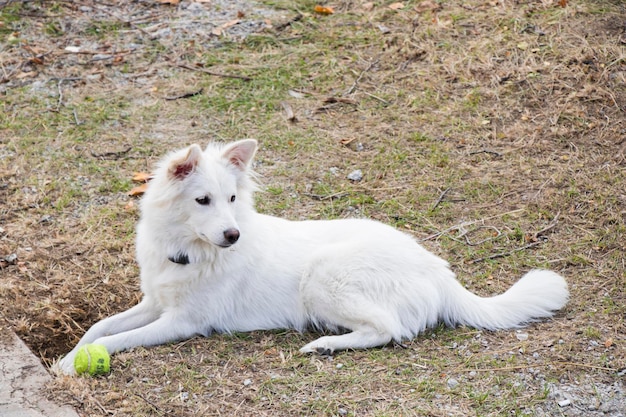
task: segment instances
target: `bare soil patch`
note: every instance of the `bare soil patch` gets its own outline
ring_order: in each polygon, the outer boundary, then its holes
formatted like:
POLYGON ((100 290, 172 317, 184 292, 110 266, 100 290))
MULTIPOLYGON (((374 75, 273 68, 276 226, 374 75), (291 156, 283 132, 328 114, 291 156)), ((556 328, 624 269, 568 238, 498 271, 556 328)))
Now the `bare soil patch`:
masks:
POLYGON ((192 143, 257 136, 262 146, 256 167, 266 190, 258 196, 259 211, 296 219, 368 216, 402 228, 452 263, 463 284, 484 296, 503 291, 529 268, 544 267, 560 271, 570 283, 573 299, 556 318, 518 331, 490 333, 466 329, 435 329, 406 344, 363 352, 347 352, 329 359, 297 355, 297 349, 314 336, 285 331, 213 336, 155 348, 143 348, 114 355, 111 375, 100 378, 56 379, 49 393, 77 407, 83 415, 211 415, 225 413, 247 415, 524 415, 624 416, 626 243, 626 11, 621 1, 599 1, 334 2, 334 15, 315 14, 312 1, 259 3, 214 1, 170 5, 152 1, 0 2, 0 304, 3 318, 47 365, 69 350, 91 324, 137 303, 140 297, 134 254, 135 199, 128 196, 133 172, 148 171, 163 152, 192 143), (347 179, 359 169, 361 180, 347 179))

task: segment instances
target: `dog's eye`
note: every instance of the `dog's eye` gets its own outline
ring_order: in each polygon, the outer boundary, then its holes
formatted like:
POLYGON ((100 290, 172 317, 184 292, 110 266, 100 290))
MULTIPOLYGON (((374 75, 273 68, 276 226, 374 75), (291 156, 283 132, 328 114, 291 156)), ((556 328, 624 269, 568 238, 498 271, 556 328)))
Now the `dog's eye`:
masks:
POLYGON ((236 198, 235 194, 234 196, 233 194, 230 199, 230 202, 235 202, 236 198))
POLYGON ((211 199, 207 196, 203 196, 205 197, 196 198, 196 202, 201 205, 209 205, 211 201, 211 199))

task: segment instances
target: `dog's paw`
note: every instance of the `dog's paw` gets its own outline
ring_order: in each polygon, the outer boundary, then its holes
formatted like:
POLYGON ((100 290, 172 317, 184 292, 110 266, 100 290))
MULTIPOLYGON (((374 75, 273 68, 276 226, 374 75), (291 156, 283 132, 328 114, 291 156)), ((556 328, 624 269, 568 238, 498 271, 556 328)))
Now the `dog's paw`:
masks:
POLYGON ((305 354, 310 353, 318 354, 322 356, 332 356, 334 352, 334 348, 331 347, 325 344, 323 340, 321 340, 325 338, 320 338, 306 345, 300 349, 300 352, 305 354))
POLYGON ((316 352, 321 356, 326 356, 324 357, 333 356, 334 352, 335 351, 329 348, 318 347, 317 349, 316 347, 316 352))
POLYGON ((52 372, 58 375, 65 375, 72 376, 76 375, 76 371, 74 365, 74 359, 73 355, 69 354, 54 363, 51 368, 52 372))

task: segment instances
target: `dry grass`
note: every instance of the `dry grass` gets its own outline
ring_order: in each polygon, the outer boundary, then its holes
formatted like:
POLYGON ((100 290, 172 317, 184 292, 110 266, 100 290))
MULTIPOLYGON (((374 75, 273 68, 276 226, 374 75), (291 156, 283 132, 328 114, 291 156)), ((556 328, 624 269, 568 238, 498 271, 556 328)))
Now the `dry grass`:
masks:
MULTIPOLYGON (((528 327, 528 340, 520 341, 514 332, 483 333, 467 329, 436 329, 400 347, 343 353, 332 359, 299 356, 296 349, 315 336, 284 331, 216 336, 114 355, 112 375, 101 378, 57 379, 50 394, 77 406, 83 415, 433 415, 541 415, 540 409, 577 416, 575 408, 559 410, 548 392, 549 384, 605 387, 619 384, 618 370, 626 367, 625 343, 626 123, 626 78, 624 5, 616 1, 553 1, 445 2, 435 9, 436 2, 406 1, 404 9, 391 10, 386 3, 334 2, 334 16, 313 15, 313 2, 273 2, 272 26, 243 40, 212 36, 189 28, 151 39, 154 24, 177 28, 177 9, 140 2, 119 2, 114 15, 104 3, 94 2, 90 11, 65 2, 0 3, 0 95, 0 258, 15 253, 18 260, 0 261, 0 303, 3 316, 47 365, 67 351, 93 322, 130 307, 140 299, 132 236, 137 214, 127 193, 133 171, 147 171, 165 151, 194 142, 256 136, 262 144, 257 167, 267 191, 258 196, 258 210, 291 218, 372 217, 405 229, 452 263, 463 283, 484 296, 504 290, 528 269, 538 266, 557 270, 569 279, 572 302, 553 320, 528 327), (100 61, 63 50, 73 44, 113 58, 100 61), (210 75, 175 66, 181 62, 215 72, 250 77, 251 81, 210 75), (201 89, 200 95, 175 101, 163 98, 201 89), (281 101, 290 103, 298 122, 288 121, 281 101), (360 168, 364 179, 354 184, 345 177, 360 168), (450 377, 460 383, 450 389, 450 377)), ((246 10, 244 21, 255 20, 254 12, 246 10)))

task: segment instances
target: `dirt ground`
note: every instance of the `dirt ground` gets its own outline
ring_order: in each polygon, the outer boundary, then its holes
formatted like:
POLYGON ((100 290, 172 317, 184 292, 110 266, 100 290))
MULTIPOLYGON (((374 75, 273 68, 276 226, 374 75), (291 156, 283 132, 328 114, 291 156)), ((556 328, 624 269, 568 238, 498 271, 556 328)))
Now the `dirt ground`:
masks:
POLYGON ((129 196, 134 172, 148 172, 164 152, 196 142, 256 137, 261 145, 255 168, 265 189, 257 196, 259 211, 295 219, 370 217, 403 229, 450 262, 465 286, 484 296, 503 291, 528 269, 542 267, 559 271, 569 282, 572 300, 555 318, 518 330, 499 332, 438 328, 400 346, 339 354, 332 358, 301 356, 296 350, 316 336, 283 330, 212 336, 154 348, 140 348, 114 355, 111 375, 97 378, 57 378, 49 394, 76 407, 82 415, 446 415, 625 416, 626 350, 626 5, 618 0, 384 1, 341 1, 326 3, 335 13, 317 13, 312 1, 117 1, 0 1, 0 302, 2 318, 48 366, 69 350, 93 323, 140 301, 133 242, 138 197, 129 196))

